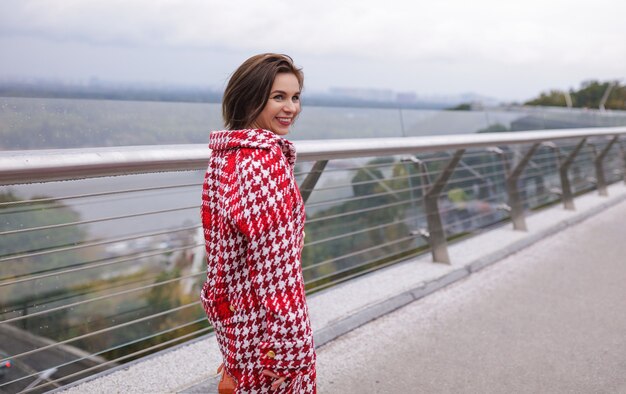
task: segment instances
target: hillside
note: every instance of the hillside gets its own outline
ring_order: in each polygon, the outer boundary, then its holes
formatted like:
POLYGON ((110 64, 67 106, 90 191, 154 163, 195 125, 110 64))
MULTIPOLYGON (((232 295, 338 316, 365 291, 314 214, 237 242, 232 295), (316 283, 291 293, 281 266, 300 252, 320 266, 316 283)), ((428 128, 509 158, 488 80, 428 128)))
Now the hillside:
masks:
POLYGON ((560 90, 551 90, 547 92, 543 92, 536 98, 523 103, 526 105, 547 106, 558 106, 567 107, 567 93, 571 98, 571 106, 578 108, 593 108, 598 109, 608 89, 608 96, 605 98, 604 109, 626 110, 626 86, 622 85, 619 81, 611 81, 601 82, 593 80, 583 82, 578 90, 571 89, 567 92, 560 90))

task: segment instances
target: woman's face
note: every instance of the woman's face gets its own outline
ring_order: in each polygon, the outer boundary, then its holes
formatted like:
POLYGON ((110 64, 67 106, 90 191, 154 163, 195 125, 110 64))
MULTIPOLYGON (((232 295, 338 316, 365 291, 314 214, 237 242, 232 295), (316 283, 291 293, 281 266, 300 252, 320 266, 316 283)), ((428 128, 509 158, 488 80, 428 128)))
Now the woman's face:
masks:
POLYGON ((290 73, 280 73, 277 74, 272 86, 269 99, 262 111, 253 123, 253 127, 269 130, 278 135, 287 135, 290 127, 301 110, 300 101, 300 88, 298 80, 294 74, 290 73))

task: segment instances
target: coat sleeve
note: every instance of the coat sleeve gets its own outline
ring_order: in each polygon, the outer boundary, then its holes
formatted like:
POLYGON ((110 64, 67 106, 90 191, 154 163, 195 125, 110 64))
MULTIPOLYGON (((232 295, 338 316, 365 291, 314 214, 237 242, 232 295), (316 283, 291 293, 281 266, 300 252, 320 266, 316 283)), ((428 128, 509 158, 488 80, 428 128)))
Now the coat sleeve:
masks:
POLYGON ((289 167, 278 146, 267 149, 240 149, 238 164, 238 193, 233 214, 235 225, 244 235, 248 245, 246 262, 253 282, 252 286, 266 312, 267 328, 259 347, 259 355, 262 366, 280 375, 293 377, 302 369, 310 367, 315 361, 313 338, 306 302, 300 261, 302 229, 297 226, 293 216, 293 197, 291 193, 289 167))

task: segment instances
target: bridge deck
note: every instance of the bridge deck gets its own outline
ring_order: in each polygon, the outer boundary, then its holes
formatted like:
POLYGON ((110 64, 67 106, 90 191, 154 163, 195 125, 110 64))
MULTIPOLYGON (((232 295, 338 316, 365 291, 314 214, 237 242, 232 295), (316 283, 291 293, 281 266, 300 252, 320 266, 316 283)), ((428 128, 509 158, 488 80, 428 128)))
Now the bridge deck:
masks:
POLYGON ((626 201, 517 253, 482 271, 359 328, 318 349, 318 385, 321 393, 451 393, 549 392, 553 393, 626 392, 626 269, 626 201))

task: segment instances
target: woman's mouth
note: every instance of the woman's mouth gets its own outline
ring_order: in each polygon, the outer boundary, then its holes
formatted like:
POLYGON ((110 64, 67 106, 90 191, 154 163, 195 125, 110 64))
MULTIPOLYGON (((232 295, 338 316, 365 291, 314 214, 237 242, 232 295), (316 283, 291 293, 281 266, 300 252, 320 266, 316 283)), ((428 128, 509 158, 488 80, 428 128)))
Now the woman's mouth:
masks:
POLYGON ((291 124, 292 120, 292 118, 278 117, 276 117, 277 120, 279 124, 280 124, 283 126, 288 126, 291 124))

